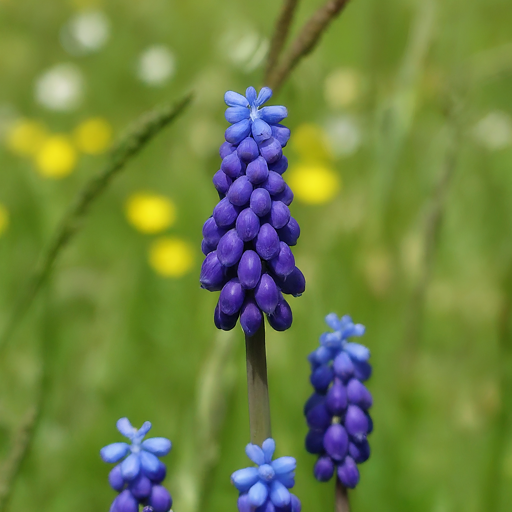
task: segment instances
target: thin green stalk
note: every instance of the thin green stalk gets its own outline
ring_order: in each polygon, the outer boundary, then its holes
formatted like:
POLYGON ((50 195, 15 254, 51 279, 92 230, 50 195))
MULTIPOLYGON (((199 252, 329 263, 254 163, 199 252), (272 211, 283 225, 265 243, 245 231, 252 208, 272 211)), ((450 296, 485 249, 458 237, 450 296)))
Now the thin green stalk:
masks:
POLYGON ((267 371, 265 341, 265 333, 264 320, 255 335, 250 337, 246 335, 245 339, 246 343, 247 378, 248 388, 249 415, 250 427, 250 435, 252 443, 261 446, 264 440, 271 437, 271 428, 269 398, 267 376, 267 371))
POLYGON ((330 0, 316 11, 308 21, 304 25, 288 51, 283 58, 280 65, 278 66, 269 78, 268 86, 277 92, 288 77, 291 72, 300 61, 304 57, 310 53, 315 47, 323 34, 333 20, 338 16, 349 0, 330 0))
POLYGON ((165 106, 158 108, 143 115, 111 151, 109 160, 105 167, 94 177, 88 181, 79 193, 54 234, 48 247, 43 254, 39 264, 31 277, 0 338, 0 352, 4 349, 27 312, 50 273, 58 257, 73 238, 79 231, 93 203, 104 191, 116 175, 125 167, 127 163, 143 149, 149 141, 181 114, 190 103, 192 99, 192 94, 188 94, 173 106, 165 106))
POLYGON ((272 74, 278 62, 282 50, 286 42, 288 35, 299 0, 284 0, 284 2, 278 19, 274 31, 269 50, 264 80, 265 84, 270 83, 272 74))
POLYGON ((336 476, 335 495, 335 512, 350 512, 350 505, 348 495, 348 491, 347 489, 336 476))

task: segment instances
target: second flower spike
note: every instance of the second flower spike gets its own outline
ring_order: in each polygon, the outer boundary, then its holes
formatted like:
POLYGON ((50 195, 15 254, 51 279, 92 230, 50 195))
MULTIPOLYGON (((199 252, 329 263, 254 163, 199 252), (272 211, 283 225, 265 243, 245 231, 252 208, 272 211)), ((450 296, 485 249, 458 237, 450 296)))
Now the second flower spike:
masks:
POLYGON ((288 329, 292 322, 292 310, 282 294, 299 296, 305 291, 305 278, 296 265, 290 247, 296 244, 301 231, 297 222, 291 215, 289 207, 293 199, 293 193, 282 177, 289 164, 282 152, 290 136, 290 130, 279 123, 288 115, 284 106, 261 107, 272 96, 272 91, 264 86, 258 95, 253 87, 248 87, 245 96, 232 91, 225 93, 226 119, 232 124, 225 132, 226 142, 220 147, 221 166, 212 179, 221 199, 213 211, 213 215, 204 223, 202 249, 205 255, 200 278, 201 286, 208 290, 221 292, 213 318, 218 329, 231 330, 239 320, 246 335, 253 336, 262 324, 264 313, 273 329, 280 331, 288 329))

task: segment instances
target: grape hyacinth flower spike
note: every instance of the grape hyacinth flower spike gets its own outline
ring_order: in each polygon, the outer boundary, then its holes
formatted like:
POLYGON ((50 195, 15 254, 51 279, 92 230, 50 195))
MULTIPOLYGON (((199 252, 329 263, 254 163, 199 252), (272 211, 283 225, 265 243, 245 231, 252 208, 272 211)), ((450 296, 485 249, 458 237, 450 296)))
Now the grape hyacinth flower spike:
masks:
POLYGON ((254 444, 247 444, 246 453, 249 458, 258 467, 248 467, 234 472, 231 477, 231 481, 240 493, 238 500, 238 512, 301 512, 301 504, 298 498, 288 491, 294 486, 296 460, 292 457, 282 457, 272 460, 275 449, 275 443, 273 439, 269 438, 263 442, 261 447, 254 444))
POLYGON ((348 341, 350 337, 364 335, 365 327, 354 323, 348 315, 340 319, 333 313, 326 316, 326 322, 333 331, 322 334, 320 338, 320 346, 308 356, 312 371, 310 381, 315 390, 306 403, 304 411, 309 429, 305 442, 307 452, 318 455, 313 474, 317 480, 324 482, 330 480, 336 472, 336 492, 337 510, 349 511, 346 488, 355 488, 360 478, 357 465, 367 460, 370 455, 370 448, 366 437, 373 431, 373 424, 368 411, 372 404, 372 395, 363 383, 370 377, 372 369, 369 363, 370 352, 366 347, 360 344, 348 341))
POLYGON ((232 330, 239 319, 246 336, 254 336, 263 323, 264 314, 273 329, 281 332, 292 325, 292 311, 283 294, 299 296, 305 291, 305 278, 296 265, 290 246, 295 245, 300 234, 299 224, 290 214, 289 207, 293 199, 293 193, 282 177, 289 164, 282 152, 290 136, 290 129, 279 123, 288 116, 284 106, 261 106, 272 97, 271 88, 263 87, 258 95, 253 87, 248 87, 245 96, 233 91, 226 92, 225 101, 228 107, 224 116, 231 125, 225 132, 225 141, 220 148, 221 166, 212 179, 221 199, 213 211, 213 215, 204 223, 202 248, 205 258, 202 266, 200 280, 201 286, 210 291, 221 291, 214 315, 215 324, 219 329, 232 330))
POLYGON ((140 429, 134 428, 126 417, 117 421, 117 427, 120 433, 131 441, 131 444, 120 442, 110 444, 101 449, 100 454, 104 461, 110 463, 118 463, 111 471, 109 475, 109 482, 112 488, 119 493, 111 505, 110 512, 138 512, 140 504, 145 506, 144 510, 148 512, 169 512, 172 505, 172 498, 168 491, 161 484, 166 475, 166 465, 157 458, 167 455, 171 449, 171 441, 162 437, 143 439, 152 427, 151 422, 145 422, 140 429))

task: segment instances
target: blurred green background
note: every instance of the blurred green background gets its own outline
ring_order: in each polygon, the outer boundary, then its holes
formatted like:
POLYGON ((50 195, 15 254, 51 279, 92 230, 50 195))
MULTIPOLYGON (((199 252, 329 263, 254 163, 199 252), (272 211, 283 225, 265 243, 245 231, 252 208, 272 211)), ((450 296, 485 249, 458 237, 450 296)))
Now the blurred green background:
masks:
MULTIPOLYGON (((144 111, 195 90, 194 104, 139 155, 96 203, 81 232, 59 260, 52 277, 2 355, 0 377, 0 475, 4 476, 42 389, 42 415, 10 501, 8 511, 107 511, 115 494, 107 484, 108 466, 99 459, 99 448, 122 438, 115 429, 116 420, 125 415, 137 426, 150 419, 154 435, 173 439, 166 484, 173 496, 175 512, 236 510, 236 491, 229 482, 231 472, 248 464, 243 449, 249 438, 242 329, 217 333, 212 320, 216 296, 199 288, 201 226, 218 200, 210 179, 221 163, 217 151, 224 137, 223 92, 261 85, 265 56, 280 2, 144 0, 0 0, 0 326, 6 323, 56 225, 83 184, 102 167, 111 140, 144 111)), ((306 355, 317 346, 327 312, 348 313, 368 328, 363 341, 372 351, 375 432, 371 436, 372 457, 361 467, 361 484, 351 493, 354 511, 508 511, 512 502, 512 215, 512 9, 508 0, 389 0, 353 1, 272 101, 288 106, 292 140, 285 152, 291 162, 286 177, 297 192, 291 209, 303 231, 294 254, 309 283, 303 298, 291 300, 295 323, 287 333, 268 332, 268 359, 273 431, 279 454, 298 457, 296 492, 306 511, 332 510, 334 484, 320 484, 311 477, 314 460, 302 447, 306 429, 301 409, 310 392, 306 355)), ((322 1, 302 0, 293 33, 322 1)))

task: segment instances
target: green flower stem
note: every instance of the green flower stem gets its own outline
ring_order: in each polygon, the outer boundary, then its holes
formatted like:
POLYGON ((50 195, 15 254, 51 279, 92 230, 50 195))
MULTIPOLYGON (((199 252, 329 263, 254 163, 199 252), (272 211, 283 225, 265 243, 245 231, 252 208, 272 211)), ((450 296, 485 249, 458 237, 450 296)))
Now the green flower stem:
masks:
POLYGON ((335 512, 350 512, 350 507, 347 488, 342 484, 336 474, 335 477, 336 482, 335 491, 335 512))
POLYGON ((65 215, 53 236, 37 267, 32 275, 22 296, 15 308, 0 338, 0 352, 4 349, 15 330, 21 322, 44 283, 50 274, 59 255, 81 228, 91 206, 107 187, 115 176, 124 168, 127 163, 143 149, 150 140, 182 113, 192 100, 192 94, 188 94, 173 106, 165 106, 158 108, 143 115, 111 151, 109 161, 99 173, 86 183, 65 215))
POLYGON ((267 372, 265 340, 265 331, 264 322, 263 320, 261 326, 253 337, 246 336, 246 351, 247 373, 248 392, 250 433, 252 443, 261 446, 264 440, 271 437, 271 428, 267 372))

